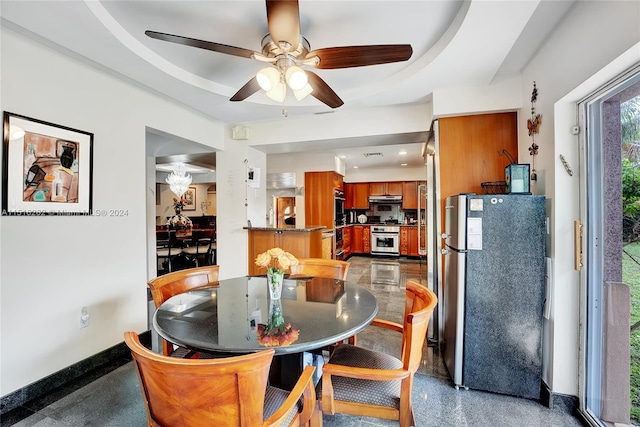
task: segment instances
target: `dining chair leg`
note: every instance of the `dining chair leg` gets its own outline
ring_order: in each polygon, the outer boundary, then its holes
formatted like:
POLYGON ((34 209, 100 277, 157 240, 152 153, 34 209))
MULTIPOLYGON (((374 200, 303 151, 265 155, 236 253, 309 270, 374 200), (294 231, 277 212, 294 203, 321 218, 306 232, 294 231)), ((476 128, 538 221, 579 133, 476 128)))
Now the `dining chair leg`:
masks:
POLYGON ((323 423, 323 419, 322 418, 323 414, 321 405, 321 401, 316 401, 316 406, 314 411, 309 421, 309 423, 310 427, 322 427, 323 423))

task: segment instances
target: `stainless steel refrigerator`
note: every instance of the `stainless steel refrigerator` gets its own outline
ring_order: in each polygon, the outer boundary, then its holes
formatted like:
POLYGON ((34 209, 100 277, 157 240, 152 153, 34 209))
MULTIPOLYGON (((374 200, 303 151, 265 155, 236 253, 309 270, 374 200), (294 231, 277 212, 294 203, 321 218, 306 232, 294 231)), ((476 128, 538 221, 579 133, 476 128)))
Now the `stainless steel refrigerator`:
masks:
POLYGON ((545 196, 517 195, 484 195, 462 194, 446 198, 444 243, 445 263, 444 292, 444 335, 443 344, 444 360, 455 386, 482 390, 528 398, 540 399, 542 352, 541 347, 545 284, 545 196))

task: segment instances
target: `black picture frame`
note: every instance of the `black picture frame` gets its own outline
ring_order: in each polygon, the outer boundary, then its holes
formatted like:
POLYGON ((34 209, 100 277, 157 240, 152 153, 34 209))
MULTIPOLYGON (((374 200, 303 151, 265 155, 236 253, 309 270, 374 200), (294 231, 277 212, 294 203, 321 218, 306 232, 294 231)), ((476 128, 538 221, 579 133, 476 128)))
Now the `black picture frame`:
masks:
POLYGON ((88 132, 5 111, 3 115, 3 178, 2 215, 92 215, 93 157, 93 133, 88 132))

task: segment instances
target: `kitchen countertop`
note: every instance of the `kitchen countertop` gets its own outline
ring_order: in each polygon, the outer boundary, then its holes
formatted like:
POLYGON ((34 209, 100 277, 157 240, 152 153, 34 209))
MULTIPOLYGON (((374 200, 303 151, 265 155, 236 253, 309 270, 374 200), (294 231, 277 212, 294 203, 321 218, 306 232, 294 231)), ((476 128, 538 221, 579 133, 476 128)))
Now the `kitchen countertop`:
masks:
POLYGON ((309 232, 326 229, 326 226, 319 226, 302 228, 290 227, 267 227, 269 226, 261 227, 255 227, 243 227, 243 229, 251 230, 268 231, 294 232, 309 232))

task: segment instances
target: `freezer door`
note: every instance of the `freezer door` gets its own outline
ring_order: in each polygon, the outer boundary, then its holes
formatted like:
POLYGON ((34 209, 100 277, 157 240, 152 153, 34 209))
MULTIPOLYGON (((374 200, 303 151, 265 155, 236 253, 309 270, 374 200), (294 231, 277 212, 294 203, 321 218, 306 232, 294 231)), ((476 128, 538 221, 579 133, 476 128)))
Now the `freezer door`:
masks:
POLYGON ((444 329, 443 350, 445 364, 453 381, 456 386, 463 385, 463 347, 465 315, 464 308, 465 297, 466 255, 466 211, 467 197, 462 195, 447 197, 445 208, 445 242, 446 254, 444 258, 445 267, 443 284, 444 288, 443 309, 444 329))
POLYGON ((463 346, 465 315, 464 309, 465 295, 465 285, 464 281, 465 273, 465 253, 450 251, 445 256, 444 302, 443 307, 444 330, 443 349, 445 365, 455 385, 459 386, 463 385, 462 371, 463 355, 463 346))
POLYGON ((453 249, 462 250, 466 249, 466 217, 467 195, 457 195, 448 197, 447 196, 445 208, 445 232, 446 236, 445 244, 453 249))

